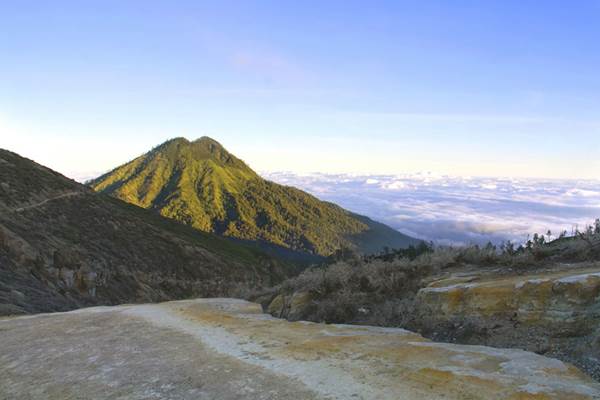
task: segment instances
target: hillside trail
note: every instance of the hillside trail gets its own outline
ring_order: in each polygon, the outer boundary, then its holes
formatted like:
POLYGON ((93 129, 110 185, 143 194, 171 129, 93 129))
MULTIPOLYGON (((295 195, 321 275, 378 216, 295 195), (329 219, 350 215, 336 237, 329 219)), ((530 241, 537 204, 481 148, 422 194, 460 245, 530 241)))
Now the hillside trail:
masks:
POLYGON ((48 198, 38 203, 22 207, 18 207, 11 210, 11 211, 19 213, 23 212, 23 211, 35 208, 42 206, 51 201, 52 201, 68 197, 77 196, 81 195, 84 193, 80 191, 70 191, 54 197, 48 198))

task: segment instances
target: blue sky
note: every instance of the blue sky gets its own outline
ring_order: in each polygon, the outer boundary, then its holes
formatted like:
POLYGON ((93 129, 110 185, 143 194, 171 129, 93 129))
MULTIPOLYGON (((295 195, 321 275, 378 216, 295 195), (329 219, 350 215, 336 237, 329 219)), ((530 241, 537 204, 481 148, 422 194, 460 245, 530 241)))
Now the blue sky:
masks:
POLYGON ((94 175, 122 163, 170 137, 184 136, 190 139, 204 135, 214 137, 257 170, 381 173, 432 171, 456 175, 523 176, 567 178, 600 178, 600 1, 406 1, 374 2, 330 1, 301 2, 101 1, 24 1, 0 2, 0 145, 75 177, 94 175))

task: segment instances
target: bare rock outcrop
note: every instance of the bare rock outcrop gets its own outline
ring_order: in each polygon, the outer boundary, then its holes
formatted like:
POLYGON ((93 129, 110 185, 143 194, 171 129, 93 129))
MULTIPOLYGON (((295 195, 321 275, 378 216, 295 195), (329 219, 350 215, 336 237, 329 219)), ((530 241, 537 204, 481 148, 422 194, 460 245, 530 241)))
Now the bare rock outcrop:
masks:
POLYGON ((600 378, 600 265, 589 265, 585 267, 574 268, 567 266, 562 269, 525 275, 460 274, 433 281, 430 285, 420 290, 417 295, 416 310, 420 323, 420 328, 426 333, 436 332, 438 339, 501 346, 519 347, 540 353, 558 356, 575 363, 597 378, 600 378))
POLYGON ((287 296, 282 294, 277 295, 269 304, 267 308, 268 313, 279 318, 285 318, 291 321, 296 321, 305 319, 314 311, 316 303, 316 297, 313 293, 305 291, 299 291, 287 296))

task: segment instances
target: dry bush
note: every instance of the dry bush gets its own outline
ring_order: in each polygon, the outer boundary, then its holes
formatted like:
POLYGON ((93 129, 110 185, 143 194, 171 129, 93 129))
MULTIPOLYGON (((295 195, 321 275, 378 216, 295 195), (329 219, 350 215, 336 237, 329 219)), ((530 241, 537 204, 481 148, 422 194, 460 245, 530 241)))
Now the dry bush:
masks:
POLYGON ((600 234, 591 234, 585 237, 574 237, 564 238, 548 243, 539 242, 532 246, 515 248, 510 242, 497 247, 490 244, 486 246, 440 247, 425 246, 419 254, 397 251, 387 252, 381 255, 362 258, 353 257, 327 265, 310 268, 294 278, 286 280, 278 287, 253 293, 251 298, 266 305, 277 294, 291 295, 295 292, 309 292, 314 295, 317 306, 308 319, 319 322, 365 323, 375 325, 411 326, 418 325, 418 321, 411 321, 416 292, 426 285, 431 277, 443 270, 465 267, 486 268, 490 267, 514 270, 530 270, 539 268, 555 262, 571 262, 600 258, 600 234))

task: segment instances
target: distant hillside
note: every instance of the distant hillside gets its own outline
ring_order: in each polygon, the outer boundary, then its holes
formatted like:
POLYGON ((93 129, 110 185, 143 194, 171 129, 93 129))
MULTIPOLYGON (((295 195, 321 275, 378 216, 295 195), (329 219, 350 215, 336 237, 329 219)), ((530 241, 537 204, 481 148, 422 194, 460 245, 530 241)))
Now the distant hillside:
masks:
POLYGON ((419 242, 387 226, 350 212, 334 204, 322 201, 307 193, 292 187, 284 186, 263 179, 238 158, 228 152, 217 142, 206 136, 192 142, 182 138, 172 139, 137 158, 90 182, 90 186, 96 190, 142 207, 155 210, 164 216, 183 222, 200 230, 240 239, 268 243, 321 256, 327 256, 344 247, 350 247, 366 253, 378 252, 385 247, 395 248, 404 247, 419 242))
POLYGON ((98 193, 55 172, 8 151, 0 149, 0 315, 16 313, 63 310, 88 305, 157 301, 169 299, 228 295, 238 287, 269 285, 291 274, 290 268, 257 249, 190 228, 162 217, 157 214, 98 193))

